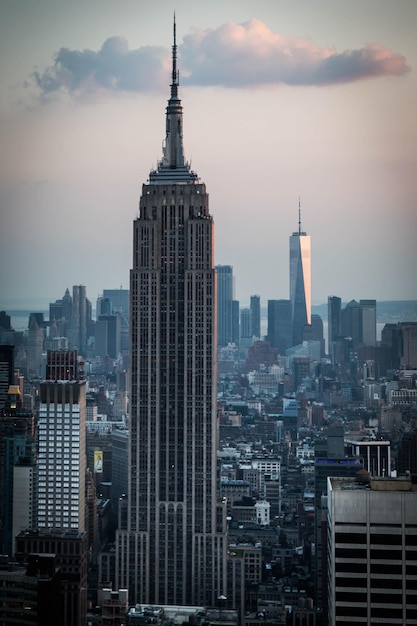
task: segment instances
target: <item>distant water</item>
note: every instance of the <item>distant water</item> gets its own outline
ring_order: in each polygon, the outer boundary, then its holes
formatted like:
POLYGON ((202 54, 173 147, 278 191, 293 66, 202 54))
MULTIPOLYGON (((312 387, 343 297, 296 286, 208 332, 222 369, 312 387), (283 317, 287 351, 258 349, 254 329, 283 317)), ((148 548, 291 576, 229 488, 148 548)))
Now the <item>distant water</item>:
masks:
MULTIPOLYGON (((11 326, 16 332, 25 331, 29 328, 28 327, 30 311, 24 311, 20 312, 16 311, 13 311, 12 314, 6 311, 10 315, 11 319, 11 326)), ((44 319, 47 320, 49 319, 49 311, 35 311, 38 312, 42 312, 44 315, 44 319)))

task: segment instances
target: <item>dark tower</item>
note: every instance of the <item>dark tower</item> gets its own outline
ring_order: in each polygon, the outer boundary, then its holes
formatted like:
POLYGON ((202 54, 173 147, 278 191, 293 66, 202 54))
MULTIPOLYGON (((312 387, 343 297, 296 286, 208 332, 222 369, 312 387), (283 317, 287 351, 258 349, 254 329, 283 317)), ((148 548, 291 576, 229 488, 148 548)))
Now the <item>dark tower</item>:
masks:
POLYGON ((261 324, 260 301, 260 295, 252 295, 250 298, 250 307, 252 319, 252 336, 257 337, 255 338, 261 339, 261 324))
POLYGON ((332 362, 334 362, 335 350, 335 342, 341 335, 341 298, 336 296, 328 296, 328 341, 327 352, 330 356, 332 362))
POLYGON ((285 351, 291 346, 292 342, 291 309, 291 304, 290 300, 284 300, 268 300, 268 333, 267 338, 271 346, 277 349, 279 355, 285 355, 285 351))
POLYGON ((217 283, 217 312, 218 334, 218 346, 223 347, 233 342, 233 267, 229 265, 216 265, 217 283))
POLYGON ((217 426, 216 421, 216 286, 213 256, 213 220, 209 212, 206 188, 185 160, 183 151, 182 108, 178 95, 177 51, 174 22, 171 94, 166 111, 166 136, 162 159, 142 188, 138 217, 134 222, 133 245, 133 267, 130 278, 131 369, 130 464, 126 528, 117 530, 116 587, 129 587, 129 600, 135 603, 193 605, 213 604, 225 590, 226 504, 217 502, 216 481, 217 426))

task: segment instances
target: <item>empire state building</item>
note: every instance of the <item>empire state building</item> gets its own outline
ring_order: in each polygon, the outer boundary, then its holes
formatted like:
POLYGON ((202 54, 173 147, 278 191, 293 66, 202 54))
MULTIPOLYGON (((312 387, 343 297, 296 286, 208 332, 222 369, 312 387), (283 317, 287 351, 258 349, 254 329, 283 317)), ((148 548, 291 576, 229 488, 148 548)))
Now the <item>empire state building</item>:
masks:
POLYGON ((174 20, 171 93, 166 110, 166 134, 162 158, 142 188, 138 217, 133 223, 133 268, 130 275, 131 375, 129 462, 129 483, 126 512, 116 536, 116 586, 129 588, 129 601, 136 603, 191 605, 214 605, 218 597, 225 592, 227 535, 225 503, 217 498, 216 335, 216 285, 213 252, 213 219, 209 212, 207 188, 183 157, 183 112, 178 93, 177 49, 174 20))

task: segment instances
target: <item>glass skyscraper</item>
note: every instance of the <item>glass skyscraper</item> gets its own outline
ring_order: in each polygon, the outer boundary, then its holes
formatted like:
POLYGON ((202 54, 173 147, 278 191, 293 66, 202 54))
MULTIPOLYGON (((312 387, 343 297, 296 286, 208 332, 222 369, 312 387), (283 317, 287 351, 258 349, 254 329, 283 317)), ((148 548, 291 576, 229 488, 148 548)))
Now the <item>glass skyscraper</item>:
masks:
POLYGON ((292 313, 292 345, 299 345, 303 340, 304 326, 311 323, 311 242, 310 237, 306 233, 302 231, 301 222, 300 205, 299 207, 299 215, 298 230, 291 235, 290 240, 290 297, 292 313))

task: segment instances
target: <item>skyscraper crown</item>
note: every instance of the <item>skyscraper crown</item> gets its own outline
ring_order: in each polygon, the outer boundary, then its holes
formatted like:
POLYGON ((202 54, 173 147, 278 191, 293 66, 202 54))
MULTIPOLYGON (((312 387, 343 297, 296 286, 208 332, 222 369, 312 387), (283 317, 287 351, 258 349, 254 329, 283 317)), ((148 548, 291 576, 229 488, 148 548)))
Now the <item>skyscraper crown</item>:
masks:
POLYGON ((156 170, 151 171, 149 179, 150 184, 173 184, 178 183, 189 184, 198 182, 198 177, 196 173, 192 171, 190 165, 185 159, 183 145, 183 114, 181 102, 178 96, 179 78, 179 73, 177 65, 176 22, 174 13, 173 34, 172 59, 172 71, 171 92, 166 111, 166 136, 163 145, 163 154, 162 158, 158 163, 156 170))

